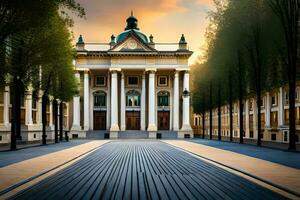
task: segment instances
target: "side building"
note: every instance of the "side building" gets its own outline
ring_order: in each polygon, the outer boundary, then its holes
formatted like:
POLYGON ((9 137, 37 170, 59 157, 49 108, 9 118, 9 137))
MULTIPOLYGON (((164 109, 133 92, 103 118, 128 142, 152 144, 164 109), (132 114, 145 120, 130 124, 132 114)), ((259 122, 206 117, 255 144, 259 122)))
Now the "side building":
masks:
MULTIPOLYGON (((265 93, 264 94, 261 100, 261 117, 262 131, 260 135, 262 142, 269 146, 281 144, 287 144, 289 141, 289 102, 288 87, 281 87, 265 93)), ((251 143, 255 143, 255 142, 259 136, 257 130, 257 107, 255 98, 249 98, 244 101, 243 110, 243 121, 245 142, 251 143)), ((228 140, 230 136, 230 132, 229 105, 224 105, 221 110, 221 131, 222 139, 228 140)), ((296 141, 299 146, 300 128, 300 84, 299 82, 295 92, 296 96, 296 141)), ((236 102, 233 107, 233 136, 234 140, 238 140, 239 136, 239 129, 240 125, 239 118, 239 104, 236 102)), ((202 122, 202 115, 194 114, 192 123, 194 134, 201 138, 203 133, 202 130, 203 125, 202 122)), ((217 138, 218 132, 218 112, 216 108, 213 112, 213 137, 217 138)), ((207 112, 205 116, 205 134, 207 138, 209 134, 209 112, 207 112)))

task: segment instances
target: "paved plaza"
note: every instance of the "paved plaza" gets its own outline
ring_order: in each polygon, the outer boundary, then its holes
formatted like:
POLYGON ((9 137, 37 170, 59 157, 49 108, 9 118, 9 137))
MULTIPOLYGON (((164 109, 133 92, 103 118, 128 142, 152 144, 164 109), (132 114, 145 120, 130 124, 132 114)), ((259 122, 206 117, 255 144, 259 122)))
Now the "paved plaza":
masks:
MULTIPOLYGON (((35 147, 12 152, 0 152, 0 186, 1 194, 0 198, 21 199, 144 199, 281 199, 298 199, 300 171, 298 167, 290 167, 283 162, 289 163, 289 152, 281 152, 287 156, 287 160, 281 160, 282 164, 272 162, 232 151, 236 144, 232 144, 231 150, 224 150, 221 144, 214 147, 206 141, 196 140, 107 140, 76 140, 69 143, 62 143, 56 146, 35 147), (30 156, 30 152, 40 151, 40 154, 34 153, 30 156), (254 176, 249 176, 241 171, 247 172, 254 176), (259 177, 267 181, 265 182, 254 177, 259 177), (18 153, 23 156, 14 158, 18 153), (265 174, 261 173, 265 169, 265 174), (267 184, 273 182, 277 184, 267 184)), ((271 149, 261 149, 267 152, 271 149)))

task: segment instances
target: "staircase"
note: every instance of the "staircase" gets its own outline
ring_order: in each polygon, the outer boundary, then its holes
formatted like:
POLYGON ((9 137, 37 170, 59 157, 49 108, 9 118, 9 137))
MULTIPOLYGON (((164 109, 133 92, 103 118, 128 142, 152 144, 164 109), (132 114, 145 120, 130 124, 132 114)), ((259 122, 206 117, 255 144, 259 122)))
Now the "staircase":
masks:
POLYGON ((140 131, 120 131, 118 135, 118 138, 121 139, 147 139, 148 137, 148 132, 146 131, 142 131, 138 130, 140 131))
MULTIPOLYGON (((118 139, 148 139, 149 137, 149 135, 147 131, 134 130, 130 131, 129 130, 127 131, 120 131, 118 134, 118 139)), ((102 130, 104 131, 87 131, 86 136, 87 139, 108 139, 109 131, 106 131, 102 130), (105 136, 106 134, 106 138, 105 136)), ((178 135, 176 131, 157 131, 158 136, 160 133, 161 138, 157 138, 160 139, 177 139, 177 135, 178 135)))
POLYGON ((109 135, 109 132, 107 131, 102 130, 104 131, 87 131, 86 136, 87 139, 105 139, 105 134, 108 133, 109 135))

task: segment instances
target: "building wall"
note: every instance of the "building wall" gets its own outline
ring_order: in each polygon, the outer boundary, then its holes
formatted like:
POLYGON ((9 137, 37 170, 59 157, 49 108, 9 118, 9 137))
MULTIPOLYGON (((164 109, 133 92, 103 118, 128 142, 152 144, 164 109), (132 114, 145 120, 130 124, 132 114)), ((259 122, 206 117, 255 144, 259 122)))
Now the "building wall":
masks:
MULTIPOLYGON (((281 87, 265 93, 262 96, 261 117, 262 131, 261 136, 263 141, 282 143, 288 143, 289 120, 288 109, 289 109, 288 100, 288 87, 281 87)), ((258 136, 257 129, 256 98, 249 98, 244 101, 243 115, 244 121, 244 138, 251 140, 256 140, 258 136)), ((221 123, 221 134, 224 139, 229 138, 229 105, 222 106, 221 123)), ((300 83, 296 90, 296 139, 299 144, 300 132, 300 83)), ((233 138, 239 138, 239 107, 238 102, 235 101, 233 111, 233 138)), ((199 136, 202 135, 202 115, 197 114, 193 114, 193 133, 199 136)), ((213 112, 213 135, 217 137, 218 131, 218 113, 216 108, 213 112)), ((205 116, 205 135, 209 135, 209 113, 207 112, 205 116)))
MULTIPOLYGON (((37 96, 32 94, 32 91, 28 91, 22 96, 21 103, 21 134, 22 138, 21 142, 37 142, 42 139, 41 104, 41 100, 37 96), (29 114, 27 114, 31 112, 31 119, 29 114)), ((0 88, 0 144, 5 144, 10 142, 11 134, 11 114, 12 110, 11 107, 10 94, 9 87, 8 86, 0 88), (6 114, 5 110, 5 106, 8 111, 6 114)), ((54 128, 53 123, 54 121, 52 113, 52 103, 48 104, 46 109, 47 131, 47 139, 52 140, 54 139, 54 128)), ((69 110, 68 112, 69 106, 67 102, 64 106, 64 129, 68 129, 69 123, 69 110)))

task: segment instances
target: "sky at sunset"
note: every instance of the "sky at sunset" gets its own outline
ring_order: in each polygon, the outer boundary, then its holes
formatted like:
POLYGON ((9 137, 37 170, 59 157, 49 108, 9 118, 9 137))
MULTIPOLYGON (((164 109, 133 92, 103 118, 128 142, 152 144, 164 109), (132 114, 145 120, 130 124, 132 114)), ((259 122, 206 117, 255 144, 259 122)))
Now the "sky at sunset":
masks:
POLYGON ((213 8, 213 0, 77 0, 85 8, 86 14, 86 19, 74 18, 75 23, 72 29, 76 41, 80 34, 82 34, 85 42, 109 42, 112 34, 116 36, 123 31, 126 25, 126 20, 132 9, 135 17, 139 20, 138 23, 140 30, 148 36, 152 33, 155 42, 178 42, 182 33, 185 34, 189 49, 195 52, 190 61, 191 65, 195 61, 196 55, 201 52, 201 48, 204 44, 204 34, 206 26, 208 22, 207 16, 207 12, 213 8))

